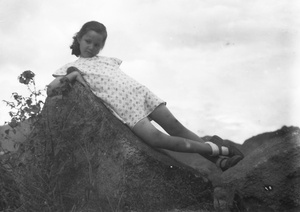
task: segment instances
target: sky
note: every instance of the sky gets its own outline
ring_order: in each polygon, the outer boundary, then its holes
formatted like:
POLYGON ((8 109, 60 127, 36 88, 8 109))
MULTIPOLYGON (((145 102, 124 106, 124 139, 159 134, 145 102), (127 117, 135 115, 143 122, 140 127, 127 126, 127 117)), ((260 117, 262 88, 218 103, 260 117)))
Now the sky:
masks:
POLYGON ((300 75, 298 70, 300 66, 299 40, 300 18, 298 0, 254 0, 250 1, 222 0, 95 0, 76 1, 72 0, 42 0, 0 0, 0 112, 0 125, 9 120, 8 113, 9 109, 2 100, 11 100, 12 91, 29 96, 27 88, 18 82, 17 78, 24 70, 32 70, 36 75, 35 80, 38 88, 42 89, 53 80, 52 73, 65 64, 77 60, 69 48, 73 36, 85 22, 93 20, 99 21, 107 27, 108 35, 106 44, 100 55, 120 58, 123 62, 120 69, 143 84, 167 102, 167 106, 180 122, 200 136, 215 134, 241 144, 247 139, 258 134, 276 130, 284 126, 300 126, 300 75))

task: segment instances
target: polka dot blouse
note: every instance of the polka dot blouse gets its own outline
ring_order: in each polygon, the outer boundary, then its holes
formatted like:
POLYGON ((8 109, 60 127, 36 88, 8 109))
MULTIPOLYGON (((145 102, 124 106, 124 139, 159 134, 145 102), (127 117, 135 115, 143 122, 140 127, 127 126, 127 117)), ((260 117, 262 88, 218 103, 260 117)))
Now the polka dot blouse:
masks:
POLYGON ((122 61, 116 58, 112 58, 100 56, 96 56, 91 58, 80 58, 74 62, 69 63, 57 70, 53 75, 54 77, 66 75, 66 72, 69 67, 73 66, 79 69, 83 77, 94 94, 103 100, 106 105, 116 117, 120 119, 132 129, 135 125, 135 124, 152 113, 153 110, 161 104, 167 104, 154 94, 146 87, 124 73, 119 67, 122 61))

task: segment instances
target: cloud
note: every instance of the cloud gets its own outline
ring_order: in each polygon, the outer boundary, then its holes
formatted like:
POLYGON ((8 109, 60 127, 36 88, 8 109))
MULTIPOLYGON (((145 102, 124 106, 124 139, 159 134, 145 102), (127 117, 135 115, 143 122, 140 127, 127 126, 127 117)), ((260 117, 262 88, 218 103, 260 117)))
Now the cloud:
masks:
MULTIPOLYGON (((23 85, 18 85, 16 78, 22 71, 29 69, 36 73, 36 79, 40 88, 52 81, 51 73, 64 64, 77 58, 70 55, 69 47, 72 37, 86 21, 97 20, 104 23, 108 30, 108 38, 106 46, 102 53, 108 56, 118 57, 124 61, 121 67, 125 72, 147 86, 159 96, 167 101, 169 106, 184 124, 203 135, 215 133, 241 140, 253 134, 280 127, 283 123, 288 124, 299 123, 293 118, 289 118, 296 110, 299 103, 295 97, 300 91, 296 77, 299 55, 297 50, 299 21, 298 20, 297 1, 292 0, 287 2, 279 0, 259 1, 214 0, 210 1, 186 0, 143 1, 135 0, 122 1, 118 0, 104 1, 89 0, 85 1, 75 1, 1 0, 0 5, 0 23, 1 31, 0 56, 1 86, 0 93, 1 99, 8 99, 11 92, 25 90, 23 85), (293 112, 287 113, 285 108, 292 108, 293 112)), ((0 117, 3 121, 3 110, 1 106, 0 117)))
POLYGON ((2 29, 1 32, 2 35, 13 33, 20 29, 25 22, 29 20, 33 17, 35 17, 39 14, 40 2, 41 1, 32 0, 34 1, 28 0, 15 0, 11 1, 5 0, 0 2, 1 13, 0 18, 0 24, 2 29))

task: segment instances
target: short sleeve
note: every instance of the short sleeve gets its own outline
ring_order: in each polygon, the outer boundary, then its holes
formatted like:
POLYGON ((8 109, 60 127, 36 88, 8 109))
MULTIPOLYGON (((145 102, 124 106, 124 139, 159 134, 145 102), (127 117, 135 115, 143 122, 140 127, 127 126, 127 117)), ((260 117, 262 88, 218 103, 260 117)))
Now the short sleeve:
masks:
POLYGON ((67 73, 67 68, 71 66, 70 65, 69 63, 63 66, 57 70, 51 75, 54 77, 65 76, 67 73))
POLYGON ((98 59, 99 62, 102 63, 103 63, 107 65, 112 68, 117 68, 121 65, 122 61, 123 60, 119 60, 121 59, 111 57, 99 56, 98 59))
POLYGON ((121 64, 122 62, 123 61, 117 58, 111 58, 112 61, 115 66, 119 67, 121 64))

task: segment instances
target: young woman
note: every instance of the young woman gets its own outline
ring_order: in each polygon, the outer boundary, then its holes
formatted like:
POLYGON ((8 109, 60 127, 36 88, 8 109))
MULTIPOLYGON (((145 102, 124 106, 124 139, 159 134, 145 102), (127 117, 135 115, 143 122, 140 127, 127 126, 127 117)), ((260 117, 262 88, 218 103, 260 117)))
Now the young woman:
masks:
POLYGON ((194 133, 181 124, 168 109, 165 102, 155 95, 146 87, 125 74, 120 69, 121 60, 97 55, 103 48, 106 42, 107 34, 106 27, 100 23, 95 21, 91 21, 84 24, 78 33, 73 37, 73 44, 71 45, 72 53, 79 58, 75 61, 65 65, 52 75, 57 78, 48 85, 48 95, 52 95, 53 90, 61 85, 62 80, 78 81, 87 88, 91 90, 94 94, 105 102, 106 106, 110 108, 114 115, 123 121, 138 136, 144 141, 153 147, 166 149, 179 152, 198 153, 214 163, 224 171, 233 166, 243 159, 243 155, 238 149, 233 146, 226 146, 221 138, 217 136, 213 136, 209 142, 206 142, 194 133), (151 122, 152 120, 159 124, 168 134, 159 131, 151 122))

